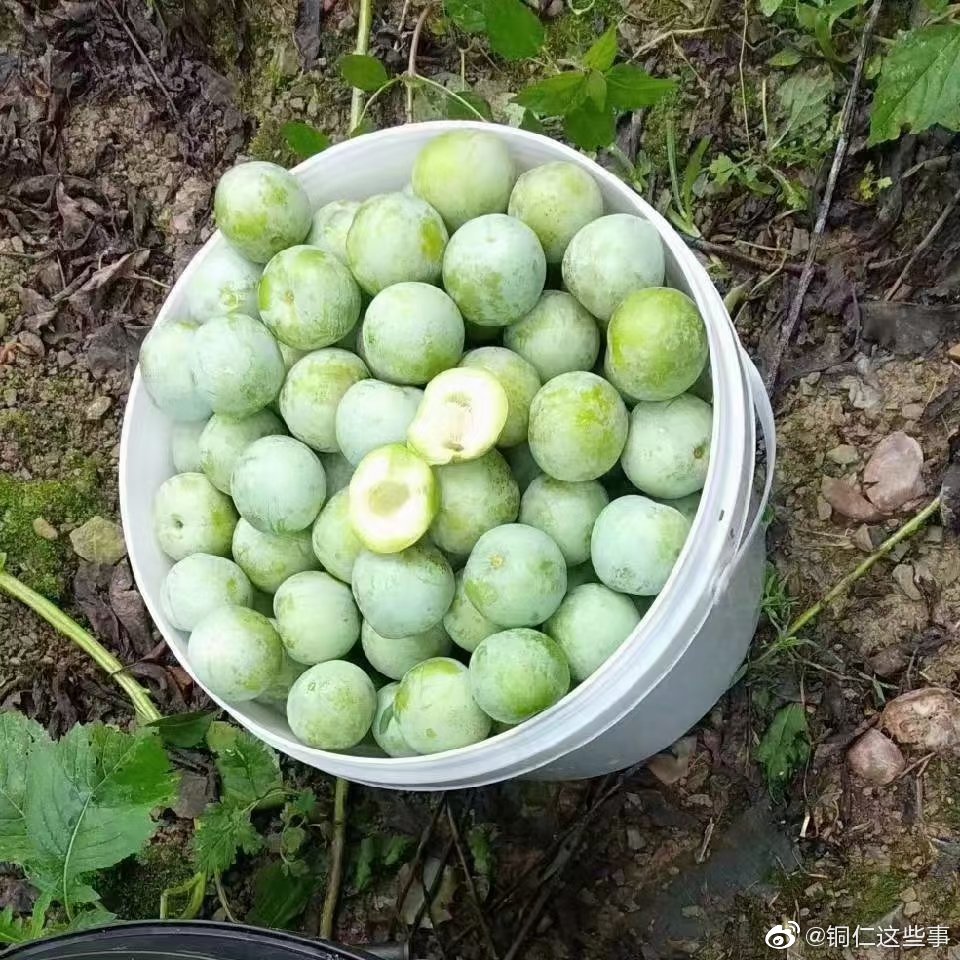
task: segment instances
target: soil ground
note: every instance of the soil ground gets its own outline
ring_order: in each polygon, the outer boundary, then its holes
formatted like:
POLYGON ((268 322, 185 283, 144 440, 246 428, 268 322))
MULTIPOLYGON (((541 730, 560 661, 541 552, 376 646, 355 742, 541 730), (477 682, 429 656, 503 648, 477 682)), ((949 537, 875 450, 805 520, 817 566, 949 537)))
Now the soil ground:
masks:
MULTIPOLYGON (((906 771, 887 787, 866 786, 851 774, 845 751, 897 694, 920 687, 960 688, 960 550, 952 534, 933 522, 879 563, 790 646, 778 639, 777 626, 815 601, 938 491, 960 415, 960 379, 949 355, 960 294, 960 216, 955 212, 914 260, 909 259, 960 186, 957 138, 939 130, 878 149, 866 146, 869 92, 855 105, 850 140, 801 323, 783 358, 775 401, 780 449, 768 537, 772 574, 746 675, 671 754, 622 776, 574 784, 513 783, 446 797, 465 837, 479 894, 474 899, 454 865, 438 929, 415 931, 418 956, 491 957, 475 919, 480 901, 499 957, 595 959, 697 956, 712 960, 774 956, 763 936, 773 924, 797 919, 805 927, 948 927, 950 945, 897 948, 797 944, 792 956, 960 958, 960 770, 956 753, 906 749, 906 771), (923 456, 922 485, 884 514, 866 516, 853 488, 823 480, 854 481, 881 440, 899 430, 918 440, 923 456), (788 784, 770 785, 755 757, 776 711, 792 702, 804 709, 813 749, 788 784)), ((211 183, 240 156, 295 161, 280 131, 288 120, 304 120, 339 138, 347 133, 350 96, 334 64, 353 45, 357 14, 345 0, 301 2, 86 0, 2 1, 0 18, 0 548, 11 570, 89 625, 149 685, 164 711, 186 710, 202 701, 151 631, 125 562, 100 567, 78 559, 68 534, 95 515, 118 522, 116 474, 120 422, 138 344, 178 272, 211 231, 211 183)), ((767 371, 811 236, 832 153, 829 130, 809 131, 800 150, 762 156, 768 88, 784 81, 767 61, 800 42, 789 27, 731 0, 700 7, 675 0, 598 0, 584 11, 545 4, 546 56, 518 66, 491 60, 482 41, 453 34, 437 9, 428 15, 417 58, 421 73, 444 80, 461 75, 505 120, 511 93, 584 49, 611 22, 620 21, 621 54, 682 82, 675 101, 620 119, 617 156, 601 150, 600 160, 620 172, 628 161, 644 194, 663 210, 670 202, 665 129, 674 126, 680 167, 701 136, 711 136, 707 158, 761 156, 767 191, 713 175, 696 180, 696 248, 730 304, 741 338, 767 371), (779 190, 774 167, 794 192, 779 190)), ((129 706, 76 650, 16 603, 0 595, 0 704, 35 716, 56 734, 80 720, 130 721, 129 706)), ((362 838, 376 834, 420 837, 441 798, 352 789, 347 878, 336 933, 342 942, 375 942, 392 934, 397 866, 378 866, 369 885, 355 882, 362 838)), ((117 907, 122 916, 150 916, 164 863, 181 859, 190 831, 171 820, 147 861, 121 868, 146 900, 117 907)), ((404 69, 421 3, 377 5, 370 49, 393 72, 404 69)), ((404 98, 398 89, 369 112, 378 127, 404 121, 404 98)), ((835 64, 826 109, 835 118, 849 85, 850 68, 835 64)), ((428 859, 455 862, 443 818, 425 845, 428 859)), ((877 28, 887 38, 906 22, 906 9, 890 3, 877 28)), ((248 896, 245 867, 225 878, 235 909, 248 896)), ((295 765, 289 772, 330 801, 329 781, 295 765)), ((857 31, 843 28, 837 36, 844 55, 856 56, 857 31)), ((23 890, 13 886, 0 905, 22 906, 23 890)), ((436 108, 418 96, 416 117, 436 108)))

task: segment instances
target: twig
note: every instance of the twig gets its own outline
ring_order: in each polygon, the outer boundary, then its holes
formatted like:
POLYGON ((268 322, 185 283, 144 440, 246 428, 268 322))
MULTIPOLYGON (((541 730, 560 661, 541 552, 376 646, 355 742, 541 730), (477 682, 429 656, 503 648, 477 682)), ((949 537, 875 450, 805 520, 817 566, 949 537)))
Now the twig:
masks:
POLYGON ((839 136, 802 272, 786 318, 781 328, 780 335, 764 378, 769 393, 773 393, 783 357, 796 329, 805 298, 814 274, 814 262, 825 227, 835 188, 849 146, 849 131, 857 100, 867 54, 883 0, 874 0, 865 26, 850 88, 842 110, 839 136))
POLYGON ((695 863, 702 864, 706 859, 707 853, 715 827, 715 821, 711 818, 707 825, 701 845, 695 857, 695 863))
POLYGON ((690 36, 719 31, 721 27, 707 25, 694 28, 681 28, 668 30, 656 35, 649 41, 641 45, 630 58, 631 61, 640 57, 666 42, 680 36, 690 36))
POLYGON ((135 49, 145 64, 155 83, 167 101, 174 118, 179 120, 179 113, 171 95, 155 71, 151 62, 139 44, 135 36, 114 4, 111 0, 106 0, 107 5, 126 33, 135 49))
POLYGON ((786 636, 794 636, 805 626, 822 612, 824 608, 847 591, 853 584, 859 580, 881 559, 887 555, 900 543, 917 533, 930 518, 938 512, 942 499, 938 496, 886 540, 871 554, 851 572, 842 578, 818 601, 792 621, 785 631, 786 636))
POLYGON ((960 187, 949 202, 921 242, 914 249, 895 282, 885 293, 883 299, 888 302, 898 293, 904 282, 906 276, 920 255, 929 248, 950 217, 960 201, 960 187))
POLYGON ((233 914, 224 890, 220 873, 218 872, 214 874, 214 881, 218 897, 227 919, 230 923, 236 924, 237 920, 233 914))
MULTIPOLYGON (((420 878, 425 898, 416 913, 411 928, 412 932, 418 930, 425 914, 432 910, 432 903, 442 883, 447 864, 454 845, 452 837, 446 843, 439 856, 437 869, 429 886, 426 885, 423 870, 423 864, 420 865, 420 878)), ((433 921, 431 912, 431 923, 433 921)))
POLYGON ((322 911, 320 927, 320 938, 328 940, 332 938, 335 913, 339 897, 343 873, 349 782, 341 778, 337 778, 335 785, 333 831, 330 850, 330 866, 322 911))
POLYGON ((498 954, 491 935, 475 884, 462 843, 458 826, 449 804, 447 810, 447 817, 454 845, 467 885, 468 890, 478 919, 487 952, 492 960, 499 960, 498 954))
POLYGON ((390 937, 394 936, 404 904, 423 860, 427 846, 431 839, 447 804, 447 798, 444 792, 437 804, 430 821, 422 833, 410 865, 410 871, 403 885, 398 893, 394 916, 391 921, 390 930, 390 937))
MULTIPOLYGON (((360 0, 357 34, 355 53, 359 55, 366 55, 368 51, 372 20, 372 0, 360 0)), ((355 87, 352 92, 350 120, 350 127, 351 131, 357 127, 361 118, 363 109, 363 91, 355 87)))
POLYGON ((739 71, 740 89, 746 139, 749 148, 751 140, 748 111, 746 99, 746 94, 744 70, 744 59, 749 21, 748 0, 744 0, 743 5, 743 25, 741 39, 741 46, 738 67, 739 71))
POLYGON ((419 42, 423 27, 431 10, 432 4, 428 2, 421 12, 416 22, 412 35, 408 61, 406 91, 406 123, 413 123, 413 105, 414 81, 417 75, 416 62, 419 42))
POLYGON ((761 270, 765 272, 784 271, 796 276, 802 274, 803 266, 794 262, 775 263, 758 258, 732 247, 692 237, 683 237, 688 245, 702 252, 711 254, 761 270))

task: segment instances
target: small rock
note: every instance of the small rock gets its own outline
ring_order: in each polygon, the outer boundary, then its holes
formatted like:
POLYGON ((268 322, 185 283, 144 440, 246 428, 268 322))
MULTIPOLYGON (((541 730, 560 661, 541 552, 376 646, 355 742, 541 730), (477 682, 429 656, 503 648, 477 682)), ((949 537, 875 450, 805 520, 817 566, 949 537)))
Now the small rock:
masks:
POLYGON ((923 403, 909 403, 903 405, 901 409, 901 414, 905 420, 919 420, 923 414, 925 407, 923 403))
POLYGON ((921 905, 918 901, 905 902, 903 909, 903 915, 908 918, 916 915, 920 913, 922 909, 921 905))
POLYGON ((833 509, 828 501, 821 494, 817 494, 817 514, 819 519, 823 521, 829 520, 832 515, 833 509))
POLYGON ((824 893, 824 886, 821 881, 816 881, 804 890, 804 896, 809 899, 820 898, 824 893))
POLYGON ((955 362, 960 362, 960 343, 956 343, 947 350, 947 355, 949 359, 955 362))
POLYGON ((59 350, 56 357, 57 364, 60 369, 64 369, 74 363, 74 357, 68 350, 59 350))
POLYGON ((826 501, 842 516, 852 519, 870 522, 880 519, 882 515, 871 503, 867 501, 856 487, 847 481, 829 476, 823 476, 821 482, 821 492, 826 501))
POLYGON ((95 516, 70 533, 70 540, 76 554, 88 562, 111 565, 126 555, 126 548, 120 526, 99 516, 95 516))
POLYGON ((101 419, 110 408, 112 401, 109 397, 104 396, 100 396, 91 401, 86 407, 84 413, 84 418, 89 421, 95 421, 101 419))
POLYGON ((699 905, 688 905, 681 908, 681 912, 684 917, 695 918, 706 916, 704 911, 699 905))
POLYGON ((626 828, 626 836, 628 848, 635 851, 643 848, 644 844, 641 832, 636 826, 631 826, 626 828))
POLYGON ((896 698, 886 706, 881 717, 881 724, 898 743, 917 746, 929 751, 945 751, 960 748, 960 701, 948 689, 932 687, 911 691, 896 698))
POLYGON ((911 886, 901 891, 899 895, 902 902, 907 903, 917 900, 917 893, 915 888, 911 886))
POLYGON ((58 530, 48 521, 42 517, 35 517, 32 523, 33 529, 37 536, 49 541, 56 540, 59 535, 58 530))
POLYGON ((880 651, 868 659, 867 663, 872 672, 880 677, 887 678, 900 673, 909 664, 909 658, 904 649, 899 645, 895 644, 880 651))
POLYGON ((923 595, 916 585, 913 566, 909 564, 898 564, 894 569, 892 573, 893 578, 900 588, 901 592, 909 599, 919 601, 923 599, 923 595))
POLYGON ((853 533, 852 540, 855 546, 863 552, 868 554, 873 552, 879 542, 874 535, 875 528, 871 528, 867 524, 863 524, 853 533))
POLYGON ((860 458, 857 450, 853 445, 847 444, 840 444, 827 452, 826 457, 833 462, 841 466, 848 466, 858 462, 860 458))
POLYGON ((879 786, 884 786, 894 781, 905 769, 905 761, 902 753, 895 743, 875 729, 870 729, 853 744, 847 754, 847 761, 853 774, 861 781, 879 786))
POLYGON ((294 97, 289 100, 289 106, 292 111, 302 111, 305 106, 305 100, 301 97, 294 97))
POLYGON ((866 486, 866 495, 872 503, 885 512, 893 512, 908 501, 923 494, 924 490, 921 475, 923 463, 923 452, 918 442, 902 431, 897 431, 884 438, 877 446, 864 469, 863 480, 866 486))
POLYGON ((944 530, 942 526, 929 526, 925 532, 924 541, 933 544, 940 544, 943 542, 944 534, 944 530))

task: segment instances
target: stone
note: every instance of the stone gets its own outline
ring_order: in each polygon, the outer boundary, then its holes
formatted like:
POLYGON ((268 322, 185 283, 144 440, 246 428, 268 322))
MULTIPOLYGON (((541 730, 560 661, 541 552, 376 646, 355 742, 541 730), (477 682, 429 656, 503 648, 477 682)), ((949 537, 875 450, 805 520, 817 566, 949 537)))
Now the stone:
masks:
POLYGON ((900 899, 903 903, 908 903, 917 900, 917 893, 914 887, 910 886, 901 891, 899 895, 900 899))
POLYGON ((923 595, 917 586, 913 566, 909 564, 898 564, 894 569, 892 573, 893 578, 899 587, 902 593, 909 599, 919 601, 923 600, 923 595))
POLYGON ((848 466, 857 463, 860 459, 858 450, 851 444, 840 444, 827 452, 826 457, 833 462, 841 466, 848 466))
POLYGON ((921 475, 923 463, 923 452, 918 442, 900 430, 887 436, 878 444, 866 465, 863 475, 866 497, 883 512, 893 512, 910 500, 922 495, 924 491, 921 475))
POLYGON ((819 493, 817 496, 817 514, 819 519, 823 521, 829 520, 832 515, 833 509, 828 501, 819 493))
POLYGON ((863 782, 878 786, 884 786, 893 782, 905 770, 905 758, 896 744, 873 727, 860 737, 849 749, 847 755, 847 762, 854 775, 863 782))
POLYGON ((949 359, 955 362, 960 362, 960 343, 955 343, 947 351, 947 355, 949 359))
POLYGON ((888 703, 881 716, 881 724, 898 743, 915 746, 928 751, 943 752, 960 748, 960 701, 949 689, 934 687, 911 690, 888 703))
POLYGON ((70 540, 75 553, 83 559, 93 563, 112 565, 126 555, 126 548, 120 526, 100 516, 94 516, 70 533, 70 540))
POLYGON ((922 907, 919 902, 914 900, 904 904, 903 911, 904 917, 911 917, 921 913, 922 907))
POLYGON ((923 403, 910 403, 902 405, 901 414, 906 420, 919 420, 923 414, 925 407, 923 403))
POLYGON ((58 530, 48 521, 42 517, 36 517, 32 522, 33 529, 37 536, 49 541, 57 540, 59 534, 58 530))
POLYGON ((104 396, 100 396, 91 401, 86 407, 84 411, 84 419, 90 421, 100 420, 107 412, 112 404, 112 400, 108 397, 104 396))
POLYGON ((870 522, 878 520, 882 516, 878 509, 865 499, 858 489, 848 481, 828 476, 823 476, 821 482, 821 492, 825 500, 841 515, 850 519, 870 522))
POLYGON ((873 535, 873 528, 865 524, 861 524, 853 534, 852 539, 855 546, 863 552, 868 554, 873 552, 878 544, 873 535))

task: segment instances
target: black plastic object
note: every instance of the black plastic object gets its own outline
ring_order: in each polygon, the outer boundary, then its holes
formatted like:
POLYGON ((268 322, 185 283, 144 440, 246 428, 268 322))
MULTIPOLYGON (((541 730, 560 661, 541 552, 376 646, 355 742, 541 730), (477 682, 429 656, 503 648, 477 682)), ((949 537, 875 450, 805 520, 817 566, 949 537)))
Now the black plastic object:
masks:
POLYGON ((14 947, 0 953, 1 960, 376 960, 372 954, 322 941, 312 941, 281 932, 265 930, 242 925, 207 922, 151 922, 127 923, 49 938, 14 947))

